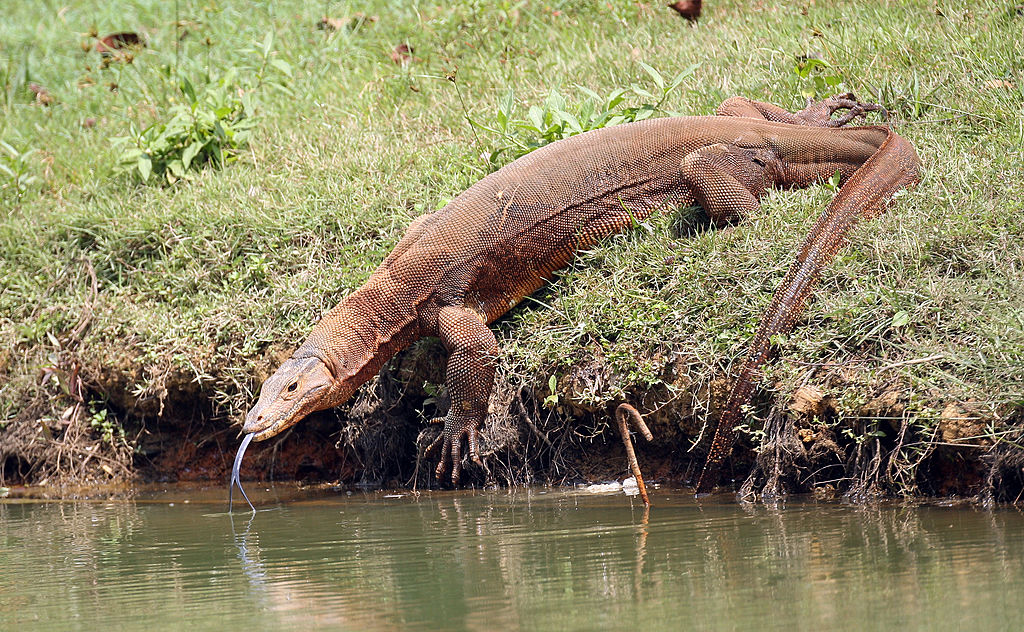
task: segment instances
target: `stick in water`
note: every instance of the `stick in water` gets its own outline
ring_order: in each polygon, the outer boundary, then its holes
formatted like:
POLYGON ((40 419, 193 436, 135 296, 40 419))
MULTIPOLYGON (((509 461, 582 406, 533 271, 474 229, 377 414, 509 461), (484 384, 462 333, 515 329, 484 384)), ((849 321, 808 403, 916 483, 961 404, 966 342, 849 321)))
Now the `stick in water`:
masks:
POLYGON ((244 438, 239 448, 235 458, 229 483, 229 514, 232 510, 232 498, 234 485, 237 485, 243 497, 255 514, 255 508, 247 496, 240 482, 239 473, 241 463, 245 452, 248 446, 254 437, 254 433, 249 433, 244 438))
POLYGON ((647 441, 653 440, 653 436, 637 410, 629 404, 622 403, 618 407, 615 414, 620 434, 626 450, 628 464, 636 480, 639 491, 645 507, 650 507, 650 502, 642 475, 630 437, 627 421, 631 422, 643 435, 647 441))

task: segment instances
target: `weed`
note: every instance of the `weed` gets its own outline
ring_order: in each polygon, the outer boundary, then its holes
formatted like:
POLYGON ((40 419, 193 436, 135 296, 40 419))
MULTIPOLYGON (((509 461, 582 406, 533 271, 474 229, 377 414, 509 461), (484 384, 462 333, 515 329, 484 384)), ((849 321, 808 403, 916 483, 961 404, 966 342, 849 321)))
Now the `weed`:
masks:
POLYGON ((498 144, 485 157, 492 169, 497 169, 504 158, 515 159, 553 142, 592 130, 645 119, 661 114, 669 114, 661 108, 669 96, 698 66, 690 66, 667 82, 659 71, 641 61, 641 67, 656 86, 656 92, 652 92, 635 83, 627 88, 616 88, 606 98, 583 86, 577 87, 587 97, 580 103, 570 107, 563 95, 555 88, 550 91, 542 106, 530 106, 526 119, 515 119, 516 102, 514 92, 510 89, 500 102, 495 115, 495 125, 491 127, 469 118, 472 125, 498 136, 498 144), (626 105, 631 98, 648 99, 653 101, 631 106, 626 105))
POLYGON ((542 403, 545 408, 552 408, 556 407, 559 401, 559 395, 557 391, 557 377, 553 374, 549 376, 547 384, 549 393, 544 399, 542 403))
POLYGON ((34 184, 38 181, 37 177, 31 174, 32 168, 30 158, 37 150, 19 151, 7 142, 0 141, 0 191, 12 191, 18 199, 34 184))
POLYGON ((124 440, 124 432, 120 425, 108 414, 108 409, 102 406, 102 402, 92 401, 90 405, 89 426, 95 431, 99 432, 104 443, 112 444, 116 438, 122 441, 124 440))
POLYGON ((249 143, 257 120, 253 96, 266 84, 290 95, 291 91, 284 79, 292 78, 292 68, 287 62, 272 57, 273 33, 268 33, 259 47, 247 49, 243 52, 258 54, 258 64, 249 69, 253 75, 244 81, 240 80, 238 68, 231 68, 220 78, 208 82, 200 92, 187 77, 182 77, 177 86, 182 101, 167 109, 166 120, 159 120, 140 131, 131 123, 129 135, 112 139, 122 149, 117 170, 123 173, 135 173, 144 184, 154 176, 157 182, 165 181, 170 184, 207 165, 219 169, 236 159, 239 151, 249 143))
POLYGON ((179 90, 185 101, 168 109, 169 120, 156 122, 139 131, 132 122, 129 135, 113 139, 114 144, 125 147, 120 155, 119 172, 135 172, 142 183, 148 183, 153 175, 159 181, 171 183, 185 177, 188 170, 197 170, 208 164, 215 168, 221 168, 236 158, 239 150, 249 142, 255 122, 252 100, 249 93, 243 92, 238 97, 234 71, 230 71, 225 76, 209 84, 199 94, 187 78, 182 79, 179 90))
POLYGON ((834 72, 829 72, 832 68, 831 64, 821 59, 803 56, 799 58, 794 66, 793 71, 800 81, 800 94, 806 98, 814 100, 829 96, 839 91, 839 87, 842 83, 842 78, 834 72))

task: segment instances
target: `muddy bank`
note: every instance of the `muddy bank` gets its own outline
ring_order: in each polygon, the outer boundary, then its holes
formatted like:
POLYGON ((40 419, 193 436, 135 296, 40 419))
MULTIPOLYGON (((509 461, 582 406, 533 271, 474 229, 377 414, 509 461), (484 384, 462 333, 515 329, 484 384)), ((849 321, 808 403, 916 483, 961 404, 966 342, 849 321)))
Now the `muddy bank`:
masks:
MULTIPOLYGON (((995 410, 973 402, 931 402, 936 418, 923 418, 911 390, 892 380, 864 389, 868 377, 847 366, 823 370, 796 390, 762 388, 720 482, 749 500, 796 493, 860 499, 894 496, 952 497, 1017 502, 1024 487, 1024 451, 1020 447, 1022 416, 1019 409, 995 410), (842 407, 853 387, 866 390, 853 411, 842 407)), ((83 363, 69 352, 38 374, 39 384, 17 418, 4 427, 0 447, 0 485, 66 485, 79 491, 90 484, 225 481, 239 441, 237 423, 218 413, 214 396, 183 373, 165 376, 157 396, 134 389, 138 363, 83 363)), ((437 341, 426 341, 401 354, 345 406, 316 414, 279 436, 251 446, 242 469, 242 479, 341 483, 371 487, 437 487, 432 475, 435 463, 419 457, 440 430, 426 422, 448 409, 443 384, 444 353, 437 341)), ((609 365, 592 356, 574 363, 555 385, 501 370, 481 445, 485 469, 467 464, 463 485, 563 484, 624 478, 629 475, 621 444, 612 423, 615 401, 594 400, 594 392, 620 379, 609 365)), ((700 383, 692 379, 682 356, 662 353, 661 381, 649 389, 622 397, 642 411, 655 439, 649 443, 636 436, 637 453, 648 480, 693 485, 728 392, 729 379, 722 375, 700 383)), ((266 373, 279 359, 275 352, 258 373, 266 373)))

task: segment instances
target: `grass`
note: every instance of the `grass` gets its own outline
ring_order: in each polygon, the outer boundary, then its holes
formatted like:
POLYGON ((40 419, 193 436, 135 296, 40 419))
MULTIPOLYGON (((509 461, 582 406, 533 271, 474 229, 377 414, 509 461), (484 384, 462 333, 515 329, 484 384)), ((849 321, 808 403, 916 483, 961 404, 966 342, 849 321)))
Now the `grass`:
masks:
MULTIPOLYGON (((937 464, 942 410, 951 402, 981 421, 972 463, 988 451, 1017 449, 1024 399, 1024 186, 1021 17, 1010 2, 817 3, 800 10, 725 0, 712 3, 695 29, 658 3, 460 2, 447 5, 387 2, 181 2, 111 3, 7 3, 0 21, 0 142, 0 312, 0 444, 59 442, 61 414, 75 401, 54 379, 40 385, 41 368, 71 379, 79 366, 91 411, 137 432, 162 422, 167 401, 190 399, 217 425, 239 421, 275 356, 297 344, 321 314, 359 284, 394 245, 411 219, 442 205, 493 168, 486 158, 508 140, 468 121, 496 130, 510 90, 522 112, 543 104, 553 89, 574 104, 633 85, 658 93, 644 63, 667 78, 698 64, 660 106, 667 111, 704 115, 733 93, 798 109, 806 93, 847 89, 882 102, 925 162, 925 179, 884 217, 863 226, 823 280, 801 325, 784 339, 765 386, 774 392, 750 419, 753 447, 771 447, 764 422, 800 384, 817 385, 836 400, 834 414, 791 423, 836 439, 843 466, 794 488, 853 478, 859 446, 874 443, 891 470, 872 482, 897 491, 939 492, 913 464, 922 449, 937 464), (180 112, 183 77, 201 94, 230 68, 252 109, 251 136, 232 164, 190 171, 184 181, 145 184, 120 170, 125 148, 113 142, 180 112), (89 32, 138 31, 148 43, 130 59, 103 63, 89 32), (315 28, 323 14, 362 18, 337 31, 315 28), (44 87, 56 99, 48 106, 37 104, 29 83, 44 87), (412 46, 410 59, 396 64, 389 55, 399 43, 412 46), (883 411, 868 405, 894 390, 897 404, 883 411), (271 59, 290 71, 262 81, 271 59), (807 57, 823 60, 815 72, 806 72, 807 57), (896 442, 911 423, 913 441, 896 442)), ((687 402, 672 422, 683 429, 678 448, 689 448, 714 403, 712 386, 742 357, 757 320, 809 225, 832 193, 821 189, 771 194, 757 215, 725 231, 704 230, 684 211, 604 241, 498 325, 504 373, 544 397, 555 375, 563 418, 620 399, 687 402), (582 375, 596 357, 599 377, 582 375)), ((9 449, 0 456, 41 475, 48 469, 9 449)))

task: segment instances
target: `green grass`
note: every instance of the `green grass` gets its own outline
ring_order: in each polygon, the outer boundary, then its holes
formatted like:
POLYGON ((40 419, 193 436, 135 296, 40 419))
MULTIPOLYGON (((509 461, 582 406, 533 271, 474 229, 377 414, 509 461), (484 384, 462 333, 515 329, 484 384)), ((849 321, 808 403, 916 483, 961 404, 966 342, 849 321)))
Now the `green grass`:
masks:
MULTIPOLYGON (((695 29, 658 3, 460 2, 446 8, 413 2, 181 2, 173 3, 6 3, 0 11, 0 136, 18 155, 0 154, 0 199, 0 349, 0 422, 10 430, 68 406, 53 385, 38 386, 39 367, 79 361, 89 390, 127 424, 159 417, 161 399, 181 389, 204 400, 225 424, 241 419, 273 354, 297 345, 321 314, 361 282, 392 247, 413 217, 438 208, 491 169, 485 158, 504 140, 469 124, 467 117, 494 129, 504 96, 512 89, 522 115, 555 89, 574 103, 636 84, 656 92, 642 63, 670 78, 696 62, 697 68, 661 105, 667 111, 703 115, 734 93, 798 110, 806 93, 821 87, 795 70, 801 56, 822 58, 842 89, 881 101, 924 160, 925 179, 880 219, 862 226, 822 282, 801 326, 784 340, 769 376, 783 408, 792 388, 809 380, 839 399, 838 426, 858 429, 863 403, 886 389, 898 388, 906 416, 921 426, 916 441, 926 442, 946 403, 969 403, 993 435, 1019 423, 1024 402, 1024 153, 1022 17, 1006 2, 815 3, 804 14, 782 3, 758 8, 733 0, 712 1, 695 29), (230 165, 196 171, 173 185, 142 184, 118 170, 123 150, 110 140, 162 120, 182 101, 181 78, 202 89, 232 68, 255 110, 251 139, 230 165), (131 60, 102 66, 98 53, 81 48, 90 30, 143 32, 149 44, 131 60), (261 83, 262 43, 273 34, 272 59, 285 62, 293 75, 261 83), (372 16, 355 28, 332 31, 314 28, 325 10, 331 17, 372 16), (47 107, 36 104, 28 83, 43 85, 57 100, 47 107), (403 42, 414 48, 409 64, 393 64, 389 51, 403 42), (89 325, 80 341, 68 337, 89 308, 89 325), (44 412, 25 407, 42 396, 51 398, 44 412)), ((559 378, 562 403, 596 404, 679 387, 702 423, 709 384, 741 359, 760 315, 829 190, 771 194, 760 213, 734 228, 686 236, 685 217, 661 216, 633 232, 606 240, 498 326, 505 372, 543 392, 552 374, 559 378), (600 385, 571 379, 594 356, 604 360, 600 385)))

